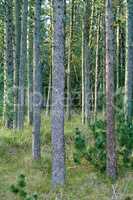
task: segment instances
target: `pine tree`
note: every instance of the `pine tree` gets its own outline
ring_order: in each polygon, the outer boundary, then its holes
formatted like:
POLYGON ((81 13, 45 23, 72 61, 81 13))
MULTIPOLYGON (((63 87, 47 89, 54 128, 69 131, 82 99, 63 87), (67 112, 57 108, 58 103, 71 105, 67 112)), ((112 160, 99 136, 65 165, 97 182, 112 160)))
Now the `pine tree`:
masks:
POLYGON ((113 28, 113 17, 112 4, 112 0, 106 0, 106 11, 105 15, 106 31, 106 108, 107 126, 107 175, 113 178, 117 177, 116 176, 116 146, 115 131, 114 126, 115 128, 114 119, 114 79, 113 75, 114 57, 114 49, 113 41, 114 37, 113 28))
POLYGON ((54 187, 58 185, 59 184, 63 185, 65 181, 65 160, 64 139, 64 56, 64 49, 65 43, 64 38, 65 34, 64 29, 64 0, 54 0, 53 3, 53 20, 54 18, 53 27, 53 64, 52 85, 52 147, 53 151, 52 168, 52 183, 54 187))

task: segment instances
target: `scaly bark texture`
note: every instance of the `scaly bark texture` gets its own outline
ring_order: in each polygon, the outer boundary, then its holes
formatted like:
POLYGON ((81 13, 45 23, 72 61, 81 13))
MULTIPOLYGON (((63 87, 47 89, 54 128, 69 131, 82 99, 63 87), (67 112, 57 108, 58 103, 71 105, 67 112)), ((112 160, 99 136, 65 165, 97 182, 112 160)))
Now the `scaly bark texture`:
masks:
POLYGON ((13 126, 13 73, 14 69, 13 56, 13 1, 11 0, 7 0, 6 3, 6 42, 6 52, 5 50, 6 55, 5 56, 6 62, 4 68, 5 66, 5 72, 4 89, 5 87, 4 94, 4 122, 6 127, 8 128, 12 128, 13 126))
POLYGON ((40 142, 40 133, 41 115, 42 96, 41 94, 41 62, 40 51, 41 39, 40 35, 41 25, 40 19, 41 15, 41 0, 35 0, 35 24, 34 43, 34 66, 33 91, 33 132, 32 147, 32 151, 33 159, 37 160, 41 157, 40 142))
POLYGON ((114 36, 113 31, 113 23, 112 4, 112 0, 106 0, 106 13, 105 17, 106 29, 106 108, 107 126, 107 175, 113 178, 117 177, 116 176, 116 146, 114 124, 114 81, 113 69, 114 61, 113 36, 114 36))
POLYGON ((64 139, 64 58, 65 60, 64 51, 65 42, 64 38, 65 34, 64 29, 64 0, 54 0, 53 3, 53 55, 53 66, 52 87, 52 146, 53 150, 52 171, 52 183, 55 188, 58 185, 63 185, 65 181, 65 160, 64 139))
POLYGON ((18 129, 22 129, 24 125, 24 86, 25 72, 27 61, 27 24, 28 8, 28 0, 24 0, 23 3, 22 13, 22 17, 21 34, 21 43, 20 58, 19 75, 19 82, 18 99, 18 116, 17 123, 18 123, 17 127, 18 129))
POLYGON ((21 0, 15 0, 15 44, 16 42, 15 49, 15 61, 14 78, 14 120, 13 127, 16 128, 17 128, 17 114, 18 108, 17 110, 18 100, 18 92, 19 80, 18 82, 19 78, 19 73, 20 57, 20 51, 21 35, 21 0))
POLYGON ((128 17, 127 32, 127 44, 128 48, 127 57, 127 63, 125 77, 125 117, 130 123, 132 119, 133 100, 132 102, 133 94, 133 62, 133 2, 132 0, 128 0, 128 2, 127 9, 128 7, 127 13, 128 17))

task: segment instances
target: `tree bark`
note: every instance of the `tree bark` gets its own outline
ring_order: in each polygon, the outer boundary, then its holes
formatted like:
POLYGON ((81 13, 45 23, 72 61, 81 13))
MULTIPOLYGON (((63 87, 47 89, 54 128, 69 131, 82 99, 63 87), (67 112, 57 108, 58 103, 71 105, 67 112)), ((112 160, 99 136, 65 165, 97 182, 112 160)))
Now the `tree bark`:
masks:
POLYGON ((84 9, 83 26, 83 40, 82 58, 82 122, 88 122, 88 121, 90 117, 90 101, 91 97, 90 86, 90 55, 89 40, 90 22, 91 12, 90 1, 86 0, 84 3, 84 9))
POLYGON ((64 24, 64 0, 54 0, 53 3, 53 55, 53 66, 52 87, 52 146, 53 150, 52 173, 52 183, 55 188, 58 185, 63 185, 65 181, 65 159, 64 138, 64 68, 65 62, 64 64, 65 57, 64 50, 65 44, 64 35, 65 37, 64 24))
POLYGON ((40 53, 41 37, 40 38, 41 24, 40 18, 41 16, 41 0, 35 0, 35 24, 34 43, 34 69, 33 94, 33 132, 32 149, 33 159, 37 160, 40 159, 41 155, 40 144, 40 133, 41 115, 42 95, 41 86, 41 57, 40 53))
POLYGON ((18 95, 19 79, 19 73, 20 57, 20 51, 21 35, 21 0, 15 0, 15 44, 16 42, 15 49, 15 61, 14 78, 14 125, 13 123, 14 128, 17 128, 17 114, 18 108, 17 110, 18 100, 18 95))
POLYGON ((19 82, 18 99, 18 117, 17 121, 18 123, 17 128, 19 129, 23 129, 24 123, 24 92, 25 94, 24 89, 25 91, 24 86, 25 72, 27 61, 27 24, 28 8, 28 0, 24 0, 23 4, 22 15, 21 33, 21 43, 20 58, 19 75, 19 82))
POLYGON ((113 74, 114 56, 114 51, 113 46, 114 48, 113 41, 114 37, 113 30, 113 21, 112 0, 106 0, 106 13, 105 17, 106 29, 106 108, 107 126, 107 175, 113 178, 117 177, 116 176, 116 144, 115 133, 114 126, 115 128, 114 121, 114 79, 113 74))
POLYGON ((5 80, 4 85, 5 83, 4 89, 5 87, 4 94, 4 107, 5 105, 4 112, 4 122, 6 127, 9 128, 13 128, 13 76, 14 68, 13 51, 13 1, 11 0, 7 0, 6 3, 6 49, 5 54, 6 52, 5 59, 6 57, 6 62, 4 68, 5 66, 5 80))
POLYGON ((95 95, 94 100, 94 119, 96 119, 97 115, 97 109, 98 95, 98 77, 99 67, 98 69, 99 65, 98 67, 99 63, 99 33, 100 29, 99 31, 100 27, 100 16, 97 16, 98 20, 97 18, 97 25, 96 40, 96 56, 95 71, 95 88, 94 97, 95 95))
POLYGON ((29 10, 29 23, 28 40, 28 121, 30 125, 32 125, 33 119, 33 27, 34 29, 33 24, 33 20, 34 16, 33 5, 34 1, 32 0, 30 1, 29 10))
POLYGON ((73 32, 74 26, 73 28, 74 24, 74 0, 71 0, 70 3, 70 29, 69 42, 68 57, 67 75, 67 95, 66 110, 66 117, 68 121, 71 117, 71 76, 72 60, 72 56, 73 40, 73 32))

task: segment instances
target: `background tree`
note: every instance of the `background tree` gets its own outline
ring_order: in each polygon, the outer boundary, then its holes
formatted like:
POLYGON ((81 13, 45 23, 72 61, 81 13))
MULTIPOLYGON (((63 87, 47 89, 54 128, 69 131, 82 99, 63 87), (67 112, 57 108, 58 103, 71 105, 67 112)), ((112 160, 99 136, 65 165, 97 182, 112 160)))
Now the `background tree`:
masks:
POLYGON ((13 1, 6 1, 6 9, 5 26, 5 30, 6 34, 5 43, 6 48, 5 51, 5 63, 4 68, 5 66, 4 73, 5 71, 4 78, 4 112, 3 110, 4 120, 5 126, 8 128, 12 128, 13 126, 13 89, 13 76, 14 68, 13 51, 13 1))
POLYGON ((27 26, 28 8, 28 0, 24 0, 23 3, 22 11, 22 15, 21 32, 21 41, 20 54, 20 58, 19 75, 19 82, 18 99, 18 116, 17 123, 18 123, 17 127, 18 129, 22 129, 24 125, 24 104, 25 84, 25 73, 27 62, 27 26))
POLYGON ((33 82, 34 86, 33 87, 33 139, 32 148, 33 158, 37 160, 38 159, 39 159, 41 155, 40 144, 40 133, 41 115, 41 103, 42 99, 41 86, 41 67, 40 48, 41 40, 40 36, 41 22, 40 24, 41 16, 41 0, 35 0, 35 23, 34 42, 34 75, 33 82))
POLYGON ((18 111, 17 107, 18 103, 18 89, 19 83, 18 85, 19 81, 19 73, 20 57, 20 51, 21 35, 21 0, 15 0, 15 63, 14 68, 15 66, 14 71, 14 94, 15 92, 14 97, 14 128, 17 128, 17 111, 18 111))

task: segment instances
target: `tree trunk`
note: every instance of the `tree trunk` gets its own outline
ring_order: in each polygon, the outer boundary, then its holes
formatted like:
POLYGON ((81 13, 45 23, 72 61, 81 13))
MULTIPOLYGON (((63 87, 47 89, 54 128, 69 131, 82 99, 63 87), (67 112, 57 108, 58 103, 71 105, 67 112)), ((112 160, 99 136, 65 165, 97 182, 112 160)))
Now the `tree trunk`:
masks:
POLYGON ((64 138, 64 63, 65 57, 64 52, 65 42, 64 38, 65 34, 64 27, 64 0, 54 0, 53 3, 53 17, 54 21, 53 26, 53 66, 52 87, 52 143, 53 151, 52 172, 52 183, 55 188, 58 185, 63 185, 65 181, 65 159, 64 138))
POLYGON ((34 1, 32 0, 30 1, 29 12, 29 24, 28 41, 28 121, 31 126, 33 119, 33 20, 34 16, 33 5, 34 1))
POLYGON ((84 121, 88 122, 88 121, 90 117, 90 101, 91 97, 90 86, 90 56, 89 39, 89 34, 90 26, 89 26, 91 14, 90 1, 86 0, 84 3, 84 12, 83 29, 83 51, 82 60, 83 58, 82 65, 83 65, 82 68, 84 72, 83 71, 82 73, 82 77, 84 80, 84 81, 82 80, 82 84, 84 84, 83 89, 85 90, 83 91, 82 89, 82 94, 84 95, 83 100, 82 105, 84 108, 85 109, 81 111, 85 113, 83 114, 82 112, 82 121, 84 121), (89 12, 88 10, 89 8, 89 12), (83 74, 84 73, 84 76, 83 74))
POLYGON ((17 128, 17 112, 18 108, 17 110, 18 100, 18 95, 19 79, 19 73, 20 57, 20 51, 21 35, 21 0, 15 0, 15 40, 16 44, 15 49, 15 61, 14 78, 14 125, 13 123, 14 128, 17 128))
POLYGON ((113 30, 113 21, 112 4, 112 0, 106 0, 106 13, 105 17, 106 29, 106 108, 107 126, 107 175, 113 178, 117 177, 116 176, 116 152, 115 145, 116 147, 114 124, 114 81, 113 73, 114 57, 114 51, 113 46, 114 48, 113 41, 114 37, 113 30))
POLYGON ((99 65, 98 67, 99 63, 99 33, 100 29, 99 31, 100 27, 100 18, 98 15, 97 18, 98 16, 97 25, 96 40, 96 56, 95 71, 95 88, 94 97, 95 95, 94 100, 94 119, 96 119, 97 113, 97 108, 98 94, 98 74, 99 70, 98 72, 99 68, 98 69, 99 65))
POLYGON ((27 24, 28 8, 28 0, 24 0, 23 4, 22 15, 21 33, 21 43, 20 58, 19 75, 19 82, 18 99, 18 120, 17 118, 18 123, 17 127, 18 129, 22 129, 24 125, 24 88, 25 76, 25 72, 27 61, 27 24))
POLYGON ((125 77, 125 117, 130 123, 132 119, 132 110, 133 104, 132 100, 133 96, 133 89, 132 91, 133 83, 133 44, 132 46, 133 42, 133 4, 132 0, 129 0, 128 3, 128 13, 127 36, 128 34, 127 39, 128 50, 127 55, 127 63, 125 77))
POLYGON ((42 95, 41 86, 41 62, 40 51, 41 39, 40 35, 41 27, 41 23, 40 19, 41 15, 41 0, 36 0, 35 3, 35 24, 34 43, 34 69, 33 94, 33 134, 32 149, 33 159, 37 160, 41 157, 40 142, 40 133, 41 115, 42 95))
POLYGON ((68 57, 67 75, 67 95, 66 110, 66 117, 68 121, 71 117, 71 76, 72 60, 72 51, 73 45, 72 47, 73 41, 73 29, 74 23, 73 25, 74 21, 74 0, 71 0, 70 3, 70 29, 69 42, 68 57))
POLYGON ((5 105, 4 112, 5 112, 4 115, 5 117, 4 122, 6 127, 9 128, 13 128, 13 74, 14 70, 13 55, 13 1, 11 0, 7 0, 6 3, 6 49, 5 53, 6 53, 5 57, 6 59, 5 72, 5 80, 4 85, 5 83, 4 89, 5 87, 4 94, 4 107, 5 105))

